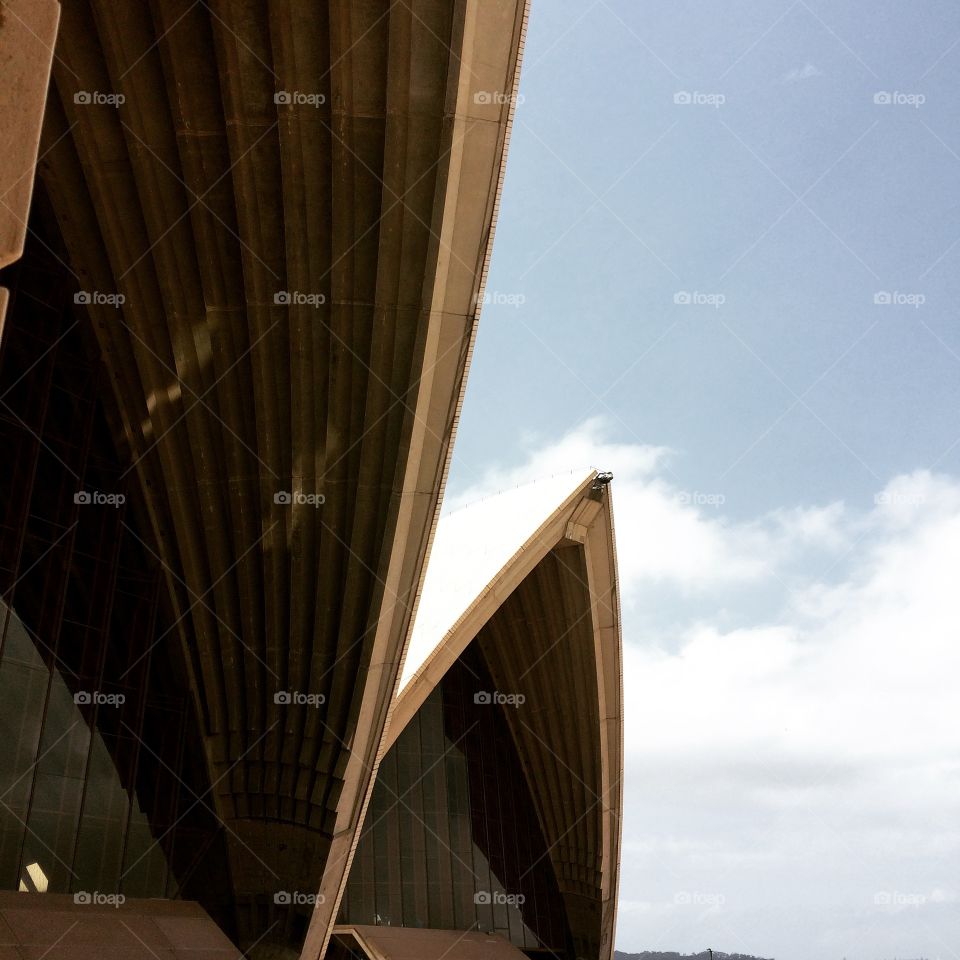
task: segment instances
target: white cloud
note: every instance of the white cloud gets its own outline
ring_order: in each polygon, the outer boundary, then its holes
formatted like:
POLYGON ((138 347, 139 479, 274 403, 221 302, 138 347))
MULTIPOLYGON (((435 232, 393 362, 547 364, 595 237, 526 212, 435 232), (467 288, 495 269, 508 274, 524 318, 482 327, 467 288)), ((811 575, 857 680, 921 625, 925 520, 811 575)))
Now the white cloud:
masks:
POLYGON ((635 588, 652 585, 667 585, 687 593, 704 593, 734 584, 756 582, 787 561, 801 548, 812 546, 836 547, 841 541, 839 530, 842 506, 781 511, 752 523, 736 524, 723 519, 723 491, 682 489, 669 473, 674 452, 664 447, 610 441, 608 427, 601 418, 591 418, 557 441, 536 446, 522 464, 508 468, 490 467, 479 482, 452 495, 445 504, 445 511, 503 489, 582 466, 614 471, 614 508, 619 541, 630 546, 619 551, 621 586, 628 603, 635 588))
POLYGON ((929 931, 960 930, 960 918, 944 919, 955 908, 951 868, 960 852, 955 800, 960 790, 960 710, 956 707, 960 660, 960 479, 920 471, 892 478, 867 509, 840 504, 794 505, 744 522, 726 519, 723 508, 682 491, 669 471, 676 455, 664 448, 611 442, 602 421, 594 420, 553 444, 542 444, 516 469, 489 472, 484 483, 508 486, 547 472, 588 464, 611 470, 624 610, 626 741, 626 782, 619 949, 699 950, 708 941, 781 960, 937 954, 929 931), (724 895, 718 910, 693 912, 675 898, 682 891, 724 895), (770 601, 762 610, 736 601, 745 589, 770 601), (782 939, 770 943, 771 915, 782 939))

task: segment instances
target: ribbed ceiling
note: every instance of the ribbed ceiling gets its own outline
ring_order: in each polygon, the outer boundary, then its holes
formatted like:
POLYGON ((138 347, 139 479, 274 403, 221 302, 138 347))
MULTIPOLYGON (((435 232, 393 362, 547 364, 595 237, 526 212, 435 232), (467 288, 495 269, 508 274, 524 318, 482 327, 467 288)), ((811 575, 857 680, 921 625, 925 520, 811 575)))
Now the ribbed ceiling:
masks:
POLYGON ((523 26, 522 2, 218 0, 65 0, 42 142, 40 168, 105 358, 127 445, 149 505, 157 552, 167 571, 181 641, 189 654, 219 814, 225 820, 243 941, 249 942, 277 921, 281 940, 303 937, 290 911, 273 906, 275 890, 318 890, 332 839, 364 801, 441 487, 474 329, 474 313, 488 252, 510 111, 509 98, 477 102, 476 90, 512 91, 523 26), (280 692, 308 695, 312 703, 276 703, 280 692))
POLYGON ((499 691, 524 696, 523 706, 504 710, 526 772, 569 919, 577 956, 600 957, 602 902, 604 779, 601 768, 597 670, 590 591, 583 547, 574 545, 553 549, 509 596, 476 638, 499 691))

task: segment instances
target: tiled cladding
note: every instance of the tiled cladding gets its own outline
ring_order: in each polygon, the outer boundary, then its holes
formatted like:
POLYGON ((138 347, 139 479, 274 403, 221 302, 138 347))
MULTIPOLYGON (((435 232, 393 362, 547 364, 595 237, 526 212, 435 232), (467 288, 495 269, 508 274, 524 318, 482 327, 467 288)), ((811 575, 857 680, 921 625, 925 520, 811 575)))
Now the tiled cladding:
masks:
POLYGON ((0 890, 119 893, 134 898, 200 894, 214 914, 223 901, 222 838, 203 797, 208 785, 197 728, 180 665, 180 638, 165 611, 161 573, 142 532, 147 526, 137 515, 133 469, 116 451, 103 407, 101 373, 73 313, 71 280, 52 253, 36 250, 3 277, 14 293, 0 350, 0 441, 5 467, 0 473, 0 809, 0 890))
POLYGON ((569 938, 564 909, 529 791, 502 711, 509 708, 477 701, 476 694, 495 688, 483 661, 475 647, 469 647, 424 703, 383 760, 352 867, 337 923, 463 930, 474 929, 498 933, 522 950, 550 950, 558 957, 567 958, 569 938))

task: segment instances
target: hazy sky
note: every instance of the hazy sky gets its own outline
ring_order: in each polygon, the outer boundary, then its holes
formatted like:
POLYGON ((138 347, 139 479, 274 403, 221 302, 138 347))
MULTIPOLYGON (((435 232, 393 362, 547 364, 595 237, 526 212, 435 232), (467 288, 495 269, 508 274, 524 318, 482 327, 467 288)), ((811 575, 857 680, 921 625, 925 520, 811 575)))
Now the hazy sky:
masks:
POLYGON ((587 463, 612 471, 623 598, 627 718, 626 812, 618 937, 619 949, 726 950, 797 960, 960 958, 960 589, 960 327, 960 6, 945 2, 670 2, 535 0, 489 287, 454 459, 450 500, 587 463))

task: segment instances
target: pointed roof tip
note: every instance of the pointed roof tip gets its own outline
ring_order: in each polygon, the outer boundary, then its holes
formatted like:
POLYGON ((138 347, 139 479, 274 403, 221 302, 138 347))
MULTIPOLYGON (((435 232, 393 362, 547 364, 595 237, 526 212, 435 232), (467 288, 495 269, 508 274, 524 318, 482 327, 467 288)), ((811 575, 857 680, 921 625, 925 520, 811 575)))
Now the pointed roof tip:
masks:
POLYGON ((591 489, 598 475, 594 468, 551 475, 510 488, 457 507, 440 517, 431 549, 426 572, 400 680, 399 691, 404 689, 463 615, 550 518, 579 492, 591 489))

